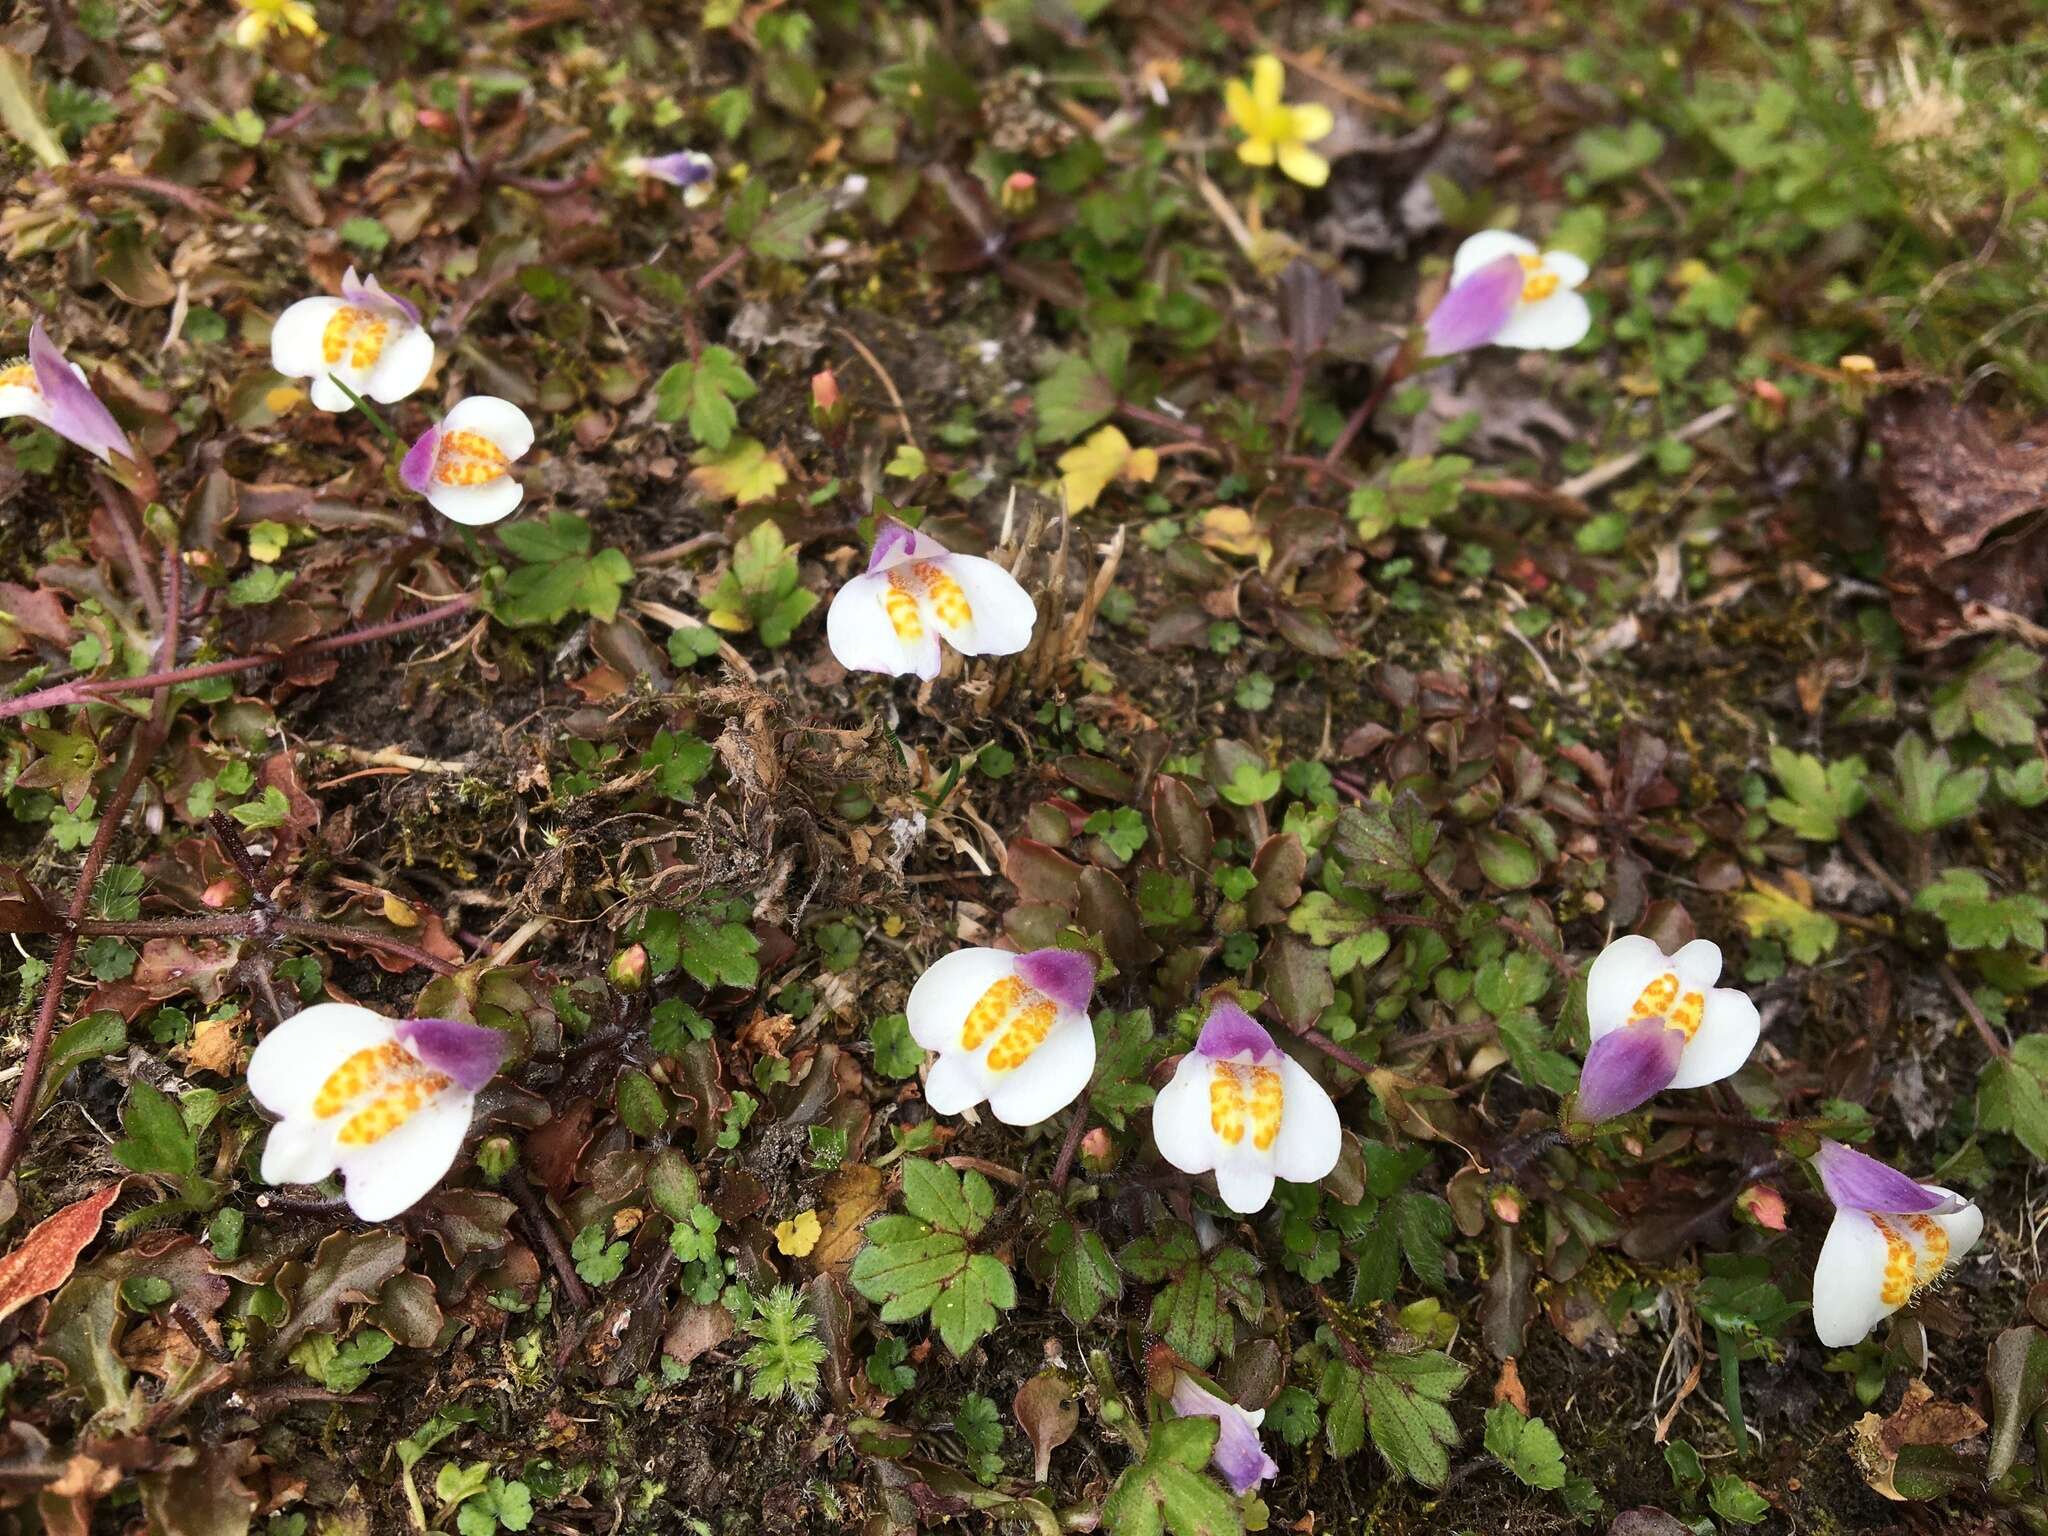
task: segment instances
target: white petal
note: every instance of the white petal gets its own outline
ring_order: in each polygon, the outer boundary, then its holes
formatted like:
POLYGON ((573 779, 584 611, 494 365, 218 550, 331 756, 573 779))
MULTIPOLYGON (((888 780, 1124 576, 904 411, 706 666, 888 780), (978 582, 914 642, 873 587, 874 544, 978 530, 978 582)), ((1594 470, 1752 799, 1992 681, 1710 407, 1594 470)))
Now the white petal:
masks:
POLYGON ((359 392, 380 403, 394 403, 408 398, 421 387, 433 367, 435 351, 432 339, 423 328, 403 325, 397 338, 383 350, 376 365, 370 370, 359 392))
POLYGON ((1096 1054, 1094 1030, 1086 1015, 1063 1013, 1046 1038, 1022 1064, 999 1076, 989 1096, 990 1110, 999 1121, 1015 1127, 1039 1124, 1074 1102, 1094 1073, 1096 1054))
POLYGON ((918 640, 907 642, 898 636, 882 601, 888 585, 885 573, 851 577, 835 595, 827 613, 827 643, 835 659, 848 671, 865 671, 897 676, 913 673, 926 680, 938 676, 942 653, 938 638, 928 625, 918 640))
POLYGON ((1587 977, 1586 1000, 1590 1038, 1595 1041, 1628 1022, 1630 1010, 1645 988, 1668 969, 1669 961, 1653 940, 1641 935, 1628 935, 1611 942, 1593 962, 1587 977))
POLYGON ((46 425, 50 419, 47 403, 38 389, 20 385, 0 385, 0 419, 25 417, 46 425))
POLYGON ((1212 1062, 1193 1050, 1182 1058, 1169 1082, 1157 1095, 1151 1110, 1154 1144, 1164 1160, 1181 1171, 1195 1175, 1214 1168, 1221 1147, 1211 1125, 1209 1099, 1212 1062))
POLYGON ((976 1056, 956 1050, 940 1055, 931 1068, 924 1085, 924 1097, 931 1111, 943 1115, 957 1115, 982 1102, 988 1095, 989 1084, 976 1056))
POLYGON ((1558 277, 1564 288, 1575 289, 1583 284, 1590 271, 1588 264, 1578 256, 1568 252, 1552 250, 1543 252, 1542 261, 1545 268, 1558 277))
POLYGON ((1888 1246, 1871 1216, 1864 1212, 1841 1211, 1836 1214, 1815 1267, 1813 1282, 1813 1320, 1820 1343, 1831 1348, 1847 1348, 1859 1342, 1893 1310, 1881 1299, 1888 1246))
POLYGON ((1337 1111, 1328 1094, 1309 1072, 1290 1057, 1284 1057, 1278 1067, 1283 1088, 1283 1109, 1280 1129, 1271 1150, 1274 1171, 1280 1178, 1299 1183, 1315 1183, 1333 1171, 1341 1152, 1341 1130, 1337 1111))
MULTIPOLYGON (((282 376, 298 378, 323 376, 330 369, 325 359, 324 340, 326 327, 335 314, 349 306, 340 298, 321 296, 301 300, 289 306, 274 324, 271 336, 272 366, 282 376)), ((342 409, 348 407, 344 396, 342 409)))
POLYGON ((1507 230, 1486 230, 1473 235, 1463 242, 1453 257, 1451 282, 1455 283, 1479 268, 1504 255, 1537 255, 1539 249, 1534 243, 1507 230))
POLYGON ((284 1021, 263 1038, 252 1054, 245 1076, 252 1095, 271 1113, 287 1120, 310 1115, 314 1100, 332 1072, 354 1053, 381 1045, 395 1038, 393 1020, 352 1004, 325 1002, 308 1008, 284 1021))
POLYGON ((508 475, 502 475, 492 480, 475 486, 452 486, 432 481, 426 494, 431 505, 450 520, 467 526, 482 526, 501 520, 517 508, 523 499, 523 486, 508 475))
POLYGON ((1706 992, 1700 1027, 1681 1053, 1678 1069, 1668 1087, 1675 1089, 1695 1088, 1725 1079, 1741 1068, 1755 1048, 1760 1035, 1760 1014, 1749 996, 1735 989, 1714 988, 1706 992))
POLYGON ((1684 945, 1670 957, 1669 968, 1677 974, 1686 987, 1696 990, 1710 989, 1719 981, 1723 965, 1723 955, 1718 945, 1706 939, 1694 939, 1684 945))
POLYGON ((957 629, 937 625, 936 618, 923 606, 928 622, 939 628, 946 639, 965 655, 1010 655, 1022 651, 1030 642, 1037 616, 1035 603, 1013 576, 992 561, 976 556, 950 555, 938 564, 960 584, 973 614, 970 623, 957 629))
POLYGON ((965 1018, 988 989, 1000 980, 1015 975, 1017 955, 985 946, 955 950, 929 967, 912 987, 905 1009, 910 1034, 923 1048, 943 1052, 960 1052, 965 1018))
POLYGON ((1586 337, 1591 327, 1590 309, 1584 297, 1567 288, 1561 287, 1548 297, 1534 302, 1518 304, 1494 339, 1496 345, 1529 350, 1565 350, 1575 346, 1586 337))
MULTIPOLYGON (((311 377, 308 393, 313 404, 320 410, 332 413, 346 412, 355 408, 355 404, 332 380, 324 369, 311 377)), ((349 372, 345 367, 335 370, 346 378, 349 372)), ((350 388, 356 388, 354 380, 349 380, 350 388)))
POLYGON ((264 1182, 272 1185, 317 1183, 336 1170, 337 1158, 332 1125, 307 1118, 283 1120, 270 1128, 262 1156, 260 1175, 264 1182))
POLYGON ((349 1151, 341 1161, 348 1204, 359 1218, 371 1222, 386 1220, 410 1208, 444 1178, 459 1152, 472 1117, 473 1095, 450 1092, 438 1096, 390 1134, 367 1146, 349 1151))
POLYGON ((534 441, 534 430, 528 416, 516 405, 499 397, 480 395, 466 397, 449 410, 442 423, 443 431, 464 431, 477 432, 494 442, 509 460, 518 460, 530 450, 534 441))
POLYGON ((1216 1166, 1215 1173, 1219 1194, 1232 1211, 1242 1215, 1254 1214, 1264 1209, 1271 1197, 1275 1176, 1270 1157, 1262 1154, 1227 1158, 1216 1166))

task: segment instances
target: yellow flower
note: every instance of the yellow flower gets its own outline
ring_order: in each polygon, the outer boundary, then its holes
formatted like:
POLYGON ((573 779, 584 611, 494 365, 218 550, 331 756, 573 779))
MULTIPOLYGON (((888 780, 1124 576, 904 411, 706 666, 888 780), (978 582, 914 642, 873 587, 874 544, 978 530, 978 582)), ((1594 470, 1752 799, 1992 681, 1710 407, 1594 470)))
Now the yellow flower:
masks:
POLYGON ((1070 512, 1081 512, 1094 504, 1108 484, 1119 479, 1134 483, 1150 483, 1156 476, 1159 464, 1158 452, 1149 448, 1133 448, 1121 431, 1113 426, 1104 426, 1080 445, 1063 454, 1057 464, 1062 473, 1060 484, 1070 512))
POLYGON ((311 6, 303 0, 238 0, 244 13, 236 23, 234 41, 243 48, 256 49, 262 46, 273 29, 290 29, 316 40, 323 36, 311 6))
POLYGON ((1331 134, 1335 122, 1329 108, 1316 103, 1289 106, 1283 102, 1284 70, 1278 58, 1265 54, 1252 62, 1250 86, 1236 79, 1226 83, 1225 104, 1230 119, 1247 138, 1238 147, 1239 158, 1246 164, 1263 167, 1276 164, 1286 176, 1305 186, 1320 187, 1328 180, 1329 162, 1306 146, 1331 134))
POLYGON ((795 1217, 777 1224, 774 1230, 778 1251, 788 1256, 801 1257, 809 1255, 819 1242, 822 1232, 821 1220, 813 1209, 801 1212, 795 1217))

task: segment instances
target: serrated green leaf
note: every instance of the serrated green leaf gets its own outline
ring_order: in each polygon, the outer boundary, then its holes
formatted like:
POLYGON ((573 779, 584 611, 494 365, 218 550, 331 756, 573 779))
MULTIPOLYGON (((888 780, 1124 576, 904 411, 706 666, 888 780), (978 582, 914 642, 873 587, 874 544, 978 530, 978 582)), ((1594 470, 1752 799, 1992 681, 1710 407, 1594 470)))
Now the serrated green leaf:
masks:
POLYGON ((1484 1446, 1526 1486, 1552 1490, 1564 1487, 1566 1472, 1562 1448, 1557 1438, 1540 1417, 1529 1418, 1513 1403, 1505 1400, 1494 1405, 1486 1414, 1484 1446))
POLYGON ((1264 1294, 1257 1281, 1258 1261, 1241 1249, 1226 1244, 1204 1255, 1194 1231, 1182 1222, 1169 1222, 1157 1231, 1138 1238, 1119 1254, 1120 1265, 1140 1281, 1164 1284, 1152 1303, 1149 1327, 1195 1367, 1205 1369, 1222 1353, 1228 1353, 1235 1339, 1229 1312, 1233 1306, 1249 1322, 1263 1313, 1264 1294))
POLYGON ((1233 1536, 1243 1531, 1236 1502, 1205 1473, 1221 1428, 1218 1420, 1198 1415, 1164 1421, 1152 1428, 1145 1459, 1123 1472, 1102 1506, 1102 1528, 1113 1536, 1233 1536))

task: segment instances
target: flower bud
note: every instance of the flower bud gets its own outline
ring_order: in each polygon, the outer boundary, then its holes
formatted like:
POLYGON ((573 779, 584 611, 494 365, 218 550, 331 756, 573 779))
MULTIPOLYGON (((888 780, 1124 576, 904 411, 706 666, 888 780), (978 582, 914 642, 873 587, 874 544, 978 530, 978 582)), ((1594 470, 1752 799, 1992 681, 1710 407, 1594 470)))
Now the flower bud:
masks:
POLYGON ((1037 184, 1035 176, 1020 169, 1012 173, 1004 180, 999 189, 998 200, 1003 212, 1013 216, 1020 216, 1033 211, 1037 201, 1037 184))
POLYGON ((612 985, 623 992, 635 992, 644 987, 647 978, 648 958, 644 945, 634 944, 615 954, 608 967, 608 977, 612 985))

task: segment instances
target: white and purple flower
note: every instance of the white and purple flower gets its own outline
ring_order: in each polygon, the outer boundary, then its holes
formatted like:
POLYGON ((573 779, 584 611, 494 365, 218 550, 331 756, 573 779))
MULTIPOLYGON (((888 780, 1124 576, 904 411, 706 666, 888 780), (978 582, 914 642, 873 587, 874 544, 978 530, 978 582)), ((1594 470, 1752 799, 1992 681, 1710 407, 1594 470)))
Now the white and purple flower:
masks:
POLYGON ((1426 322, 1426 355, 1442 358, 1490 344, 1528 350, 1565 350, 1577 345, 1591 329, 1591 311, 1577 290, 1590 271, 1583 259, 1564 251, 1542 251, 1532 242, 1506 231, 1488 230, 1467 238, 1454 256, 1450 288, 1426 322))
POLYGON ((1587 978, 1586 1004, 1591 1039, 1577 1096, 1576 1118, 1595 1123, 1632 1111, 1666 1088, 1697 1088, 1731 1076, 1748 1058, 1760 1037, 1761 1021, 1754 1003, 1741 991, 1716 986, 1722 967, 1721 951, 1710 941, 1694 940, 1668 956, 1646 936, 1632 935, 1615 940, 1595 959, 1587 978))
POLYGON ((835 596, 827 615, 827 641, 834 656, 847 670, 935 678, 942 663, 941 638, 964 655, 1011 655, 1029 645, 1037 616, 1034 601, 1009 572, 986 558, 953 553, 929 535, 889 519, 880 525, 867 573, 849 579, 835 596))
POLYGON ((297 301, 286 309, 271 330, 272 366, 285 377, 310 379, 309 394, 314 406, 331 413, 349 410, 353 404, 336 379, 359 395, 380 403, 396 403, 418 391, 432 369, 436 352, 415 305, 386 292, 374 276, 364 280, 352 266, 343 278, 341 297, 318 296, 297 301))
POLYGON ((478 526, 497 522, 515 510, 523 499, 523 486, 510 475, 510 466, 531 449, 536 436, 530 420, 516 404, 494 396, 469 396, 458 402, 438 425, 427 430, 414 442, 400 465, 400 478, 409 488, 426 497, 436 510, 459 524, 478 526))
POLYGON ((1073 1102, 1092 1078, 1097 1053, 1089 1010, 1096 975, 1093 958, 1082 952, 1048 948, 1020 954, 980 946, 953 952, 933 964, 914 985, 905 1008, 910 1033, 918 1045, 939 1054, 925 1081, 925 1100, 937 1114, 958 1114, 986 1100, 996 1120, 1024 1127, 1041 1122, 1073 1102))
POLYGON ((682 189, 686 206, 696 207, 707 201, 713 190, 716 167, 710 156, 693 150, 684 150, 657 157, 629 156, 622 163, 622 169, 629 175, 649 177, 682 189))
POLYGON ((1834 1141, 1824 1141, 1812 1163, 1837 1211, 1816 1265, 1812 1286, 1814 1327, 1821 1344, 1833 1348, 1850 1348, 1935 1281, 1973 1247, 1983 1232, 1983 1216, 1976 1206, 1943 1187, 1920 1184, 1873 1158, 1834 1141))
POLYGON ((385 1221, 411 1207, 445 1176, 468 1133, 475 1095, 497 1073, 508 1044, 507 1036, 488 1028, 442 1019, 393 1020, 358 1005, 328 1002, 308 1008, 272 1029, 253 1052, 246 1074, 251 1093, 279 1122, 271 1128, 261 1162, 261 1177, 269 1184, 311 1184, 340 1170, 349 1207, 364 1221, 385 1221))
POLYGON ((1177 1373, 1169 1401, 1178 1417, 1207 1416, 1217 1420, 1220 1432, 1210 1460, 1235 1495, 1241 1496, 1278 1473, 1277 1463, 1265 1452, 1258 1432, 1266 1411, 1247 1411, 1234 1402, 1211 1393, 1186 1372, 1177 1373))
POLYGON ((1313 1184, 1333 1171, 1341 1150, 1341 1131, 1335 1106, 1318 1081, 1278 1047, 1269 1033, 1233 1001, 1214 1003, 1193 1049, 1182 1057, 1169 1083, 1159 1093, 1151 1111, 1155 1145, 1166 1161, 1189 1175, 1214 1171, 1220 1196, 1233 1212, 1250 1215, 1266 1207, 1276 1179, 1313 1184))
POLYGON ((109 465, 117 455, 133 462, 137 457, 129 439, 87 383, 84 371, 66 360, 37 322, 31 326, 28 356, 0 366, 0 418, 21 417, 33 420, 109 465))

